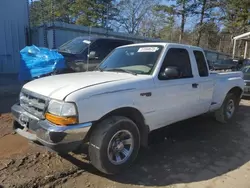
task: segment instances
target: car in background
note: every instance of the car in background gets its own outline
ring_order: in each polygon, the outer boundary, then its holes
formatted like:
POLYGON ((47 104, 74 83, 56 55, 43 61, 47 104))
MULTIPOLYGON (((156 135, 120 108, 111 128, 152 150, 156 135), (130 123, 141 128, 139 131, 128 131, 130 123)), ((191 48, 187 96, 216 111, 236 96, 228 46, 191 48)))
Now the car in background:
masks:
POLYGON ((62 71, 64 72, 62 73, 91 71, 95 69, 98 64, 114 49, 117 47, 134 43, 133 41, 121 39, 113 38, 90 37, 88 36, 80 36, 82 37, 77 37, 67 42, 62 45, 57 49, 59 53, 61 53, 64 57, 66 62, 67 68, 68 69, 62 71))
POLYGON ((242 71, 244 76, 243 77, 245 83, 243 96, 250 96, 250 65, 244 67, 240 70, 242 71))
POLYGON ((246 66, 250 65, 250 60, 249 59, 245 59, 241 58, 238 60, 238 65, 240 68, 241 69, 246 66))
POLYGON ((208 65, 209 69, 210 70, 214 70, 213 62, 211 60, 207 60, 208 65))
POLYGON ((218 60, 213 63, 213 66, 214 70, 225 70, 229 69, 233 70, 237 70, 238 64, 237 66, 237 62, 236 62, 232 59, 221 59, 223 60, 218 60))
POLYGON ((243 62, 243 68, 245 66, 249 66, 250 64, 250 59, 244 59, 243 62))

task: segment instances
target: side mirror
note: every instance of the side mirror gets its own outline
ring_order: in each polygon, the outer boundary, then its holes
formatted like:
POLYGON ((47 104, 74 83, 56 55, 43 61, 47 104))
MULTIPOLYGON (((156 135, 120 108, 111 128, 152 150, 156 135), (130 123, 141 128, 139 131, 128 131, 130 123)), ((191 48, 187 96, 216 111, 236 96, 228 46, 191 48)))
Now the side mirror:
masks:
POLYGON ((96 52, 95 51, 91 51, 88 56, 89 59, 98 59, 97 55, 96 57, 96 52))
POLYGON ((166 67, 163 73, 161 74, 162 78, 167 79, 172 79, 179 78, 180 76, 180 72, 177 67, 166 67))

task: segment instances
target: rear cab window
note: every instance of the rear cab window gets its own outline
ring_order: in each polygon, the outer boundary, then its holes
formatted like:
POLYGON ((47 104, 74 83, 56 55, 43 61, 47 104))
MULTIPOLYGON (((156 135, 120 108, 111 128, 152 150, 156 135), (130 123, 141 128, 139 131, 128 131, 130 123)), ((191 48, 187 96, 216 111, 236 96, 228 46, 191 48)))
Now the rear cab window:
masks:
POLYGON ((207 77, 209 74, 206 61, 204 56, 203 52, 198 50, 194 50, 193 52, 195 57, 198 70, 200 78, 201 77, 207 77))

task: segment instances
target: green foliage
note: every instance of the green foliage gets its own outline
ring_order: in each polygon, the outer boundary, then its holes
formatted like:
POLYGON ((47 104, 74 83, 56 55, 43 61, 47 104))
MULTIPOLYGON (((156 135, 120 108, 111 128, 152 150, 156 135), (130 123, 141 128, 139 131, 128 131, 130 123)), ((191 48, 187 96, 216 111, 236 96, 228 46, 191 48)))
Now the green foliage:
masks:
POLYGON ((67 23, 73 23, 81 25, 99 27, 108 27, 107 20, 114 20, 118 13, 118 11, 114 5, 114 1, 110 0, 41 0, 39 1, 34 1, 31 7, 31 21, 34 25, 38 25, 44 22, 51 22, 53 19, 53 12, 54 14, 54 21, 61 21, 67 23))
POLYGON ((248 0, 225 0, 221 2, 223 2, 225 6, 223 7, 222 8, 225 13, 224 18, 223 16, 225 27, 225 29, 231 33, 237 34, 235 33, 241 33, 249 31, 250 19, 250 1, 248 0))
POLYGON ((128 33, 137 34, 147 37, 161 38, 170 41, 203 46, 208 48, 221 50, 225 52, 230 52, 231 46, 231 37, 250 31, 250 0, 160 0, 38 0, 33 2, 30 13, 32 26, 40 25, 44 22, 59 21, 87 26, 100 27, 128 33), (190 20, 193 22, 197 23, 190 24, 190 20))
POLYGON ((70 8, 71 6, 74 2, 73 0, 41 0, 39 1, 35 1, 31 4, 30 5, 30 12, 31 24, 34 26, 39 25, 45 22, 52 22, 54 17, 54 21, 60 21, 68 23, 74 23, 70 16, 71 14, 70 8))
POLYGON ((73 15, 76 19, 76 24, 88 26, 99 27, 108 27, 108 23, 105 21, 110 20, 114 20, 116 15, 118 14, 118 10, 114 7, 112 0, 76 0, 72 8, 74 14, 73 15))
MULTIPOLYGON (((196 1, 190 0, 176 0, 174 5, 159 5, 156 9, 156 11, 160 12, 164 12, 168 14, 170 20, 174 20, 175 17, 180 18, 181 20, 180 32, 179 37, 179 42, 182 42, 183 37, 185 28, 186 21, 189 16, 193 14, 196 7, 196 1)), ((166 26, 169 27, 169 26, 170 25, 166 26)))

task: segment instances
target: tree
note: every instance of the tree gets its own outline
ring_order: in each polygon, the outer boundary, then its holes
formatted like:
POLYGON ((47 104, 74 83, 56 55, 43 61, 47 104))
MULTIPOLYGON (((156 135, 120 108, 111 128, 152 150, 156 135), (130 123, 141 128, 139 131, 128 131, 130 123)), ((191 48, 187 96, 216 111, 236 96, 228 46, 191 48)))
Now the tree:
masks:
POLYGON ((72 16, 72 10, 71 8, 75 1, 73 0, 51 0, 54 1, 54 13, 55 21, 58 21, 67 23, 71 24, 75 23, 74 18, 72 16))
POLYGON ((186 21, 189 16, 192 15, 193 11, 195 8, 195 1, 191 0, 175 0, 175 3, 172 5, 162 5, 158 6, 158 11, 163 11, 170 15, 173 19, 176 16, 178 19, 180 16, 181 22, 179 36, 179 43, 183 42, 183 36, 184 34, 186 21))
POLYGON ((168 27, 173 28, 174 26, 174 16, 169 13, 167 13, 161 9, 161 5, 157 5, 153 7, 152 8, 142 20, 139 28, 138 33, 146 37, 156 38, 160 38, 162 36, 160 36, 164 28, 168 27))
MULTIPOLYGON (((203 47, 210 49, 216 50, 219 49, 219 44, 220 38, 219 33, 220 35, 220 30, 214 20, 210 20, 207 22, 203 23, 202 28, 203 34, 200 39, 200 46, 203 47)), ((200 30, 200 28, 198 26, 196 29, 200 30)), ((197 33, 195 29, 194 31, 194 34, 197 33)))
POLYGON ((230 33, 235 34, 241 34, 239 33, 247 32, 250 28, 249 29, 250 23, 250 9, 249 11, 250 5, 250 1, 248 0, 222 0, 221 9, 223 10, 224 14, 222 18, 223 18, 225 27, 230 33))
POLYGON ((117 23, 121 30, 123 30, 128 33, 133 34, 135 34, 139 32, 141 24, 145 17, 150 15, 151 11, 158 1, 156 0, 120 0, 120 1, 117 6, 118 8, 119 6, 119 11, 120 13, 118 17, 118 21, 117 23))
POLYGON ((88 26, 99 27, 108 27, 108 23, 107 20, 114 20, 116 15, 118 14, 118 10, 115 8, 114 3, 112 0, 76 0, 73 6, 72 5, 73 15, 76 20, 76 24, 88 26))
POLYGON ((42 24, 42 23, 50 20, 48 5, 48 2, 44 0, 40 0, 42 1, 35 1, 30 3, 32 4, 29 4, 30 10, 30 16, 31 26, 36 26, 42 24))
POLYGON ((44 22, 52 22, 54 18, 54 21, 61 21, 67 23, 74 23, 74 20, 72 16, 70 15, 72 14, 70 9, 74 2, 74 0, 41 0, 39 1, 35 1, 30 4, 30 17, 32 25, 33 26, 39 25, 43 23, 44 22))
POLYGON ((195 7, 195 3, 196 3, 195 1, 185 0, 176 0, 176 1, 175 9, 176 15, 181 17, 181 30, 179 38, 179 43, 181 43, 183 38, 185 27, 187 17, 191 15, 191 13, 192 15, 195 7))
POLYGON ((221 32, 220 30, 219 37, 219 42, 218 51, 226 53, 232 53, 232 34, 229 32, 228 31, 225 27, 221 32))
MULTIPOLYGON (((223 25, 223 28, 220 35, 221 35, 222 39, 221 40, 221 45, 222 44, 220 48, 223 52, 231 53, 232 51, 233 45, 232 38, 237 35, 250 31, 250 22, 249 24, 250 16, 250 11, 249 9, 250 5, 250 1, 248 0, 220 0, 220 7, 221 16, 217 19, 220 19, 223 25)), ((244 43, 245 42, 241 41, 237 43, 237 48, 241 50, 238 51, 243 51, 244 49, 244 43)))
POLYGON ((201 6, 200 19, 200 21, 198 25, 198 34, 197 41, 196 45, 199 46, 201 37, 201 35, 203 28, 202 29, 204 18, 205 12, 207 4, 207 0, 202 0, 200 1, 201 3, 202 8, 201 6))
POLYGON ((34 25, 38 25, 44 22, 59 21, 72 24, 77 24, 81 25, 99 27, 103 27, 108 28, 108 20, 113 20, 118 13, 118 11, 114 5, 115 0, 38 0, 40 1, 35 1, 30 5, 31 9, 31 21, 34 25))
POLYGON ((158 30, 158 34, 159 38, 170 41, 174 41, 174 29, 176 32, 175 25, 175 19, 174 6, 158 5, 156 6, 155 6, 153 10, 157 16, 157 20, 154 22, 159 24, 158 30))
POLYGON ((200 45, 200 41, 202 36, 202 33, 204 30, 203 24, 206 22, 209 22, 209 20, 214 19, 214 14, 215 16, 218 15, 213 13, 217 12, 216 8, 218 8, 220 4, 220 0, 198 0, 196 4, 196 11, 195 9, 194 13, 200 16, 199 22, 197 26, 197 34, 196 45, 198 46, 200 45))

